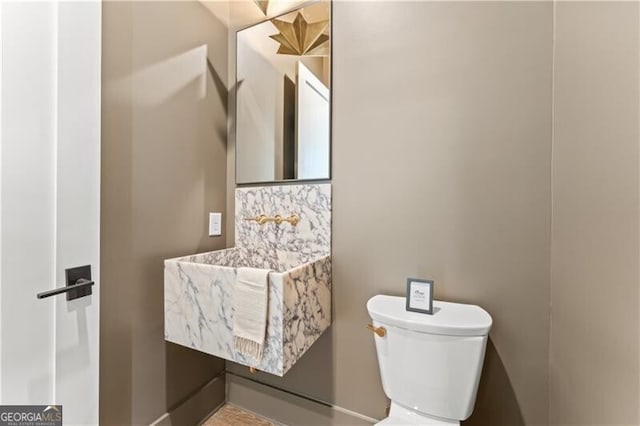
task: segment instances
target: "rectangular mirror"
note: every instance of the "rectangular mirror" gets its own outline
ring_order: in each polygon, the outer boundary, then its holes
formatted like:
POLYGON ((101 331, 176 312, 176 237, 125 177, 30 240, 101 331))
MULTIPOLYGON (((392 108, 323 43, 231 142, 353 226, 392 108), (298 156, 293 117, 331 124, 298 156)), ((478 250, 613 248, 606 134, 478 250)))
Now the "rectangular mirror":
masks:
POLYGON ((326 179, 330 178, 331 56, 331 6, 329 1, 313 4, 238 31, 237 38, 236 113, 236 182, 240 184, 294 180, 311 180, 326 179))

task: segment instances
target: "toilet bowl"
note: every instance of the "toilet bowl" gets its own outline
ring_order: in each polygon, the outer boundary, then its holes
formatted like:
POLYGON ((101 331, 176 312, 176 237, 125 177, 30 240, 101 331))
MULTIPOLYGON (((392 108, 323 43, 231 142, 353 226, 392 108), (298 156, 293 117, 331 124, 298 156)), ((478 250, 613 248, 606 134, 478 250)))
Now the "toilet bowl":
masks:
POLYGON ((406 301, 404 297, 378 295, 371 298, 367 303, 368 312, 373 321, 373 328, 379 330, 374 335, 384 393, 391 399, 391 409, 387 418, 377 424, 381 425, 459 425, 460 421, 467 419, 473 411, 489 333, 492 323, 491 316, 479 306, 438 301, 434 301, 433 315, 406 311, 406 301))

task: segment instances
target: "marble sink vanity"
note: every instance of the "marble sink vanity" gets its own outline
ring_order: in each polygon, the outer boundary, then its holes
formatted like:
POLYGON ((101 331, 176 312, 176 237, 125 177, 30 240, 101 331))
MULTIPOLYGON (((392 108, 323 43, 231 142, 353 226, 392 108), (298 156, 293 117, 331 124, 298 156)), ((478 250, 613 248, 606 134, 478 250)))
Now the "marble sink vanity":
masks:
POLYGON ((227 249, 166 260, 164 284, 165 340, 172 342, 282 377, 331 324, 330 184, 310 184, 236 189, 236 247, 227 249), (268 307, 266 337, 262 358, 257 360, 239 353, 233 345, 234 288, 239 267, 251 267, 271 270, 268 279, 268 307), (289 215, 290 211, 296 213, 301 219, 295 226, 288 223, 272 223, 258 224, 244 219, 261 215, 289 215))

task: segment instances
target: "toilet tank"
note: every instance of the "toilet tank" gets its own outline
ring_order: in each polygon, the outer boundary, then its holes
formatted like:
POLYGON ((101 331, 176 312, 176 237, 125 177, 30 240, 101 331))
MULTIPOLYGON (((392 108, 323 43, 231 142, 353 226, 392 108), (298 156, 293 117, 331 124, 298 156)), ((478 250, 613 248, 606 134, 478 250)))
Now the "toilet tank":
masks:
POLYGON ((433 302, 433 315, 405 311, 405 297, 378 295, 368 301, 367 308, 375 326, 386 328, 386 336, 374 335, 384 393, 394 402, 407 408, 432 416, 455 420, 466 420, 473 411, 483 363, 488 334, 492 324, 491 316, 479 306, 437 301, 433 302))

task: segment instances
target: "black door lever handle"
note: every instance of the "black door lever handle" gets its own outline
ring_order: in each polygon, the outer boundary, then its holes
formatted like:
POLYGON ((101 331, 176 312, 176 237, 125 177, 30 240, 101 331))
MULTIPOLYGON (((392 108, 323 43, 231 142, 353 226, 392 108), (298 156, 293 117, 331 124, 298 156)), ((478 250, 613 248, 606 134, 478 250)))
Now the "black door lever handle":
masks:
POLYGON ((67 284, 66 286, 43 292, 37 294, 37 299, 42 299, 64 293, 67 295, 67 301, 93 294, 91 287, 96 283, 91 280, 91 266, 89 265, 84 266, 66 269, 66 278, 67 284))
POLYGON ((37 298, 41 299, 68 292, 77 292, 78 289, 89 287, 95 285, 94 281, 92 281, 81 278, 77 280, 75 284, 43 292, 37 294, 37 298))

